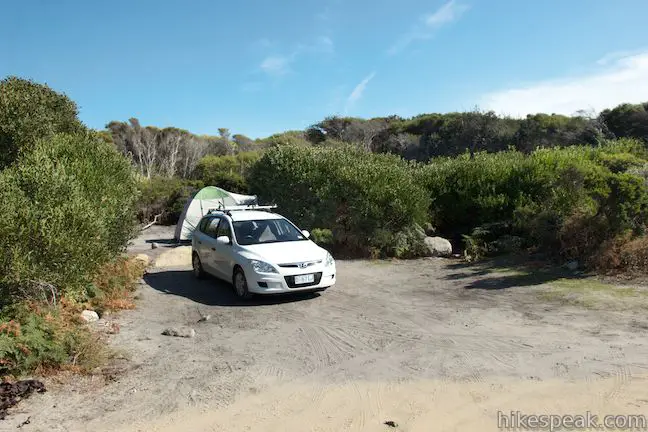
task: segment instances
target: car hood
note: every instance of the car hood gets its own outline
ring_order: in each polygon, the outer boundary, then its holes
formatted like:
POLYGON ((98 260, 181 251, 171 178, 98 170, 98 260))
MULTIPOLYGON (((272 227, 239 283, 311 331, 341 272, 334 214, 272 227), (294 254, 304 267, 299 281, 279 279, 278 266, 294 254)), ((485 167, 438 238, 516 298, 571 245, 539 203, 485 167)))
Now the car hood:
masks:
POLYGON ((274 264, 280 264, 319 260, 324 260, 326 256, 326 251, 308 239, 307 241, 298 241, 271 243, 242 246, 243 251, 248 252, 248 258, 262 260, 274 264))

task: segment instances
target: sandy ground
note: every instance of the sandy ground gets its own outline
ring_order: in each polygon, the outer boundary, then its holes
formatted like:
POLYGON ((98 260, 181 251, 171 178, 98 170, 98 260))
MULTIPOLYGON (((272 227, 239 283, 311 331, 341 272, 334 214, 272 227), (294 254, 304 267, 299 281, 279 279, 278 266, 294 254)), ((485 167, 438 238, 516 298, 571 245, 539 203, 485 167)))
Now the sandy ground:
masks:
POLYGON ((238 301, 228 285, 212 279, 198 282, 191 276, 188 249, 163 242, 154 250, 148 242, 169 237, 169 229, 155 227, 131 246, 132 253, 145 252, 158 260, 146 277, 139 293, 138 309, 120 314, 121 331, 112 337, 111 344, 125 354, 109 385, 91 378, 79 378, 25 401, 0 426, 0 430, 13 430, 29 417, 30 422, 20 429, 26 431, 259 431, 479 431, 498 430, 498 411, 531 414, 648 414, 648 322, 644 287, 616 288, 568 275, 497 267, 494 263, 467 265, 456 260, 426 259, 411 261, 338 261, 338 285, 321 294, 238 301), (196 330, 196 338, 177 338, 160 335, 169 326, 190 326, 196 330), (208 321, 198 322, 201 315, 212 315, 208 321), (394 421, 395 427, 386 426, 384 421, 394 421))

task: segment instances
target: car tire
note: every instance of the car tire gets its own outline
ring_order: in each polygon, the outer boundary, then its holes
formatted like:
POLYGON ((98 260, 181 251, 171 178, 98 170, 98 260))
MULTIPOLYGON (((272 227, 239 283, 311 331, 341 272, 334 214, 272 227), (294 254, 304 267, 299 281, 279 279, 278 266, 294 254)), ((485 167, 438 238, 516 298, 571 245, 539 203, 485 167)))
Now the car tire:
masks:
POLYGON ((202 266, 202 264, 199 257, 197 253, 194 253, 192 257, 192 262, 193 272, 194 276, 198 279, 204 279, 204 278, 206 274, 202 266))
POLYGON ((238 298, 246 300, 252 298, 253 294, 249 292, 247 282, 247 280, 243 271, 241 268, 237 268, 234 273, 233 282, 234 291, 238 298))

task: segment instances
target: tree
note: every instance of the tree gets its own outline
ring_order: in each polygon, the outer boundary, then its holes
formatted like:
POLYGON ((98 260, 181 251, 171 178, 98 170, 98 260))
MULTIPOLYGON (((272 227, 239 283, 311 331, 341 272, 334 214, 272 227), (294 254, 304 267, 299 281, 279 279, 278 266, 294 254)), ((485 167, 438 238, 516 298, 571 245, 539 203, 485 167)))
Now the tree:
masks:
POLYGON ((248 137, 244 135, 240 134, 236 134, 231 138, 235 144, 237 151, 248 151, 253 150, 256 145, 255 141, 248 137))
POLYGON ((338 140, 344 140, 343 135, 347 128, 355 119, 347 117, 329 116, 322 121, 309 127, 305 132, 306 137, 312 144, 319 144, 323 142, 327 139, 338 140))
POLYGON ((572 117, 556 114, 535 114, 529 115, 521 122, 516 138, 516 148, 521 151, 528 153, 539 147, 561 147, 584 143, 588 134, 587 130, 589 121, 586 117, 572 117))
POLYGON ((83 131, 85 128, 78 118, 76 104, 64 94, 58 93, 46 85, 37 83, 33 81, 12 76, 0 81, 0 169, 13 162, 22 150, 28 150, 33 147, 37 139, 44 139, 52 136, 57 133, 74 133, 83 131))
POLYGON ((272 136, 260 140, 260 144, 261 148, 265 148, 288 145, 307 146, 311 145, 312 141, 307 140, 305 136, 307 133, 300 131, 288 131, 281 133, 272 135, 272 136))
POLYGON ((178 175, 184 178, 190 176, 199 160, 207 153, 211 138, 220 139, 215 137, 196 136, 185 130, 171 127, 161 129, 154 127, 142 127, 137 119, 131 118, 128 123, 122 122, 111 122, 107 126, 116 147, 124 154, 130 158, 139 171, 141 176, 149 179, 156 176, 172 177, 178 175))
POLYGON ((648 143, 648 102, 641 104, 622 104, 612 109, 603 110, 600 116, 603 121, 614 135, 620 138, 624 137, 640 139, 648 143))
POLYGON ((156 128, 144 128, 140 125, 139 120, 135 118, 130 118, 128 123, 120 122, 111 122, 106 126, 111 132, 114 140, 125 154, 130 157, 138 168, 141 175, 149 179, 157 173, 160 163, 159 156, 159 149, 155 139, 157 132, 156 128))
POLYGON ((199 161, 204 157, 208 149, 208 142, 204 139, 191 135, 190 136, 182 148, 182 156, 180 162, 180 175, 184 178, 189 178, 192 174, 199 161))
POLYGON ((156 137, 157 143, 161 153, 160 158, 160 174, 167 177, 173 177, 176 173, 182 155, 181 151, 189 139, 190 135, 187 131, 174 128, 166 128, 161 130, 157 131, 156 137))

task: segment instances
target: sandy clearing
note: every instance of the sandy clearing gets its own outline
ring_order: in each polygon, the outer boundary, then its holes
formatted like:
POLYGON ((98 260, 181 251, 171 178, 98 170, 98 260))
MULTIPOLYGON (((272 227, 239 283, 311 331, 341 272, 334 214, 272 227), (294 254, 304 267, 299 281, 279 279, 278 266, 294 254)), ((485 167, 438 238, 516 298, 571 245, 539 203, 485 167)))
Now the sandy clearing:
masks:
POLYGON ((153 262, 154 267, 159 268, 186 267, 191 265, 191 246, 180 246, 164 252, 158 257, 153 262))
POLYGON ((606 415, 648 416, 647 393, 648 377, 644 376, 621 381, 616 378, 568 382, 557 380, 523 382, 503 379, 467 383, 433 380, 408 381, 403 383, 352 381, 337 385, 314 386, 311 382, 281 386, 262 393, 243 397, 227 407, 215 410, 191 409, 165 417, 153 422, 135 423, 118 431, 123 432, 145 431, 166 432, 185 430, 198 431, 277 431, 294 432, 317 431, 380 431, 389 430, 419 432, 436 430, 451 431, 496 431, 506 424, 512 424, 514 418, 510 413, 586 416, 588 412, 599 416, 601 423, 606 415), (398 426, 392 429, 384 425, 385 421, 392 421, 398 426))
POLYGON ((29 416, 31 422, 20 429, 24 431, 196 430, 286 430, 390 430, 381 422, 392 419, 404 430, 488 430, 496 427, 497 410, 546 411, 577 414, 586 411, 645 414, 648 398, 645 385, 648 372, 648 317, 636 297, 614 297, 615 301, 631 299, 631 306, 616 310, 610 307, 589 308, 556 295, 554 287, 557 275, 505 269, 492 265, 467 265, 455 260, 429 259, 410 261, 338 261, 338 285, 320 295, 304 295, 239 302, 227 285, 212 279, 198 281, 192 277, 188 249, 165 244, 165 231, 157 227, 132 245, 132 253, 146 253, 156 260, 139 291, 138 309, 120 314, 121 332, 112 338, 111 345, 127 354, 113 380, 106 385, 95 377, 79 378, 60 386, 48 381, 49 392, 26 401, 4 422, 0 422, 0 430, 13 430, 29 416), (164 327, 191 326, 197 331, 193 340, 161 336, 164 327), (211 314, 212 320, 198 323, 200 314, 211 314), (160 241, 160 247, 152 250, 148 241, 160 241))

